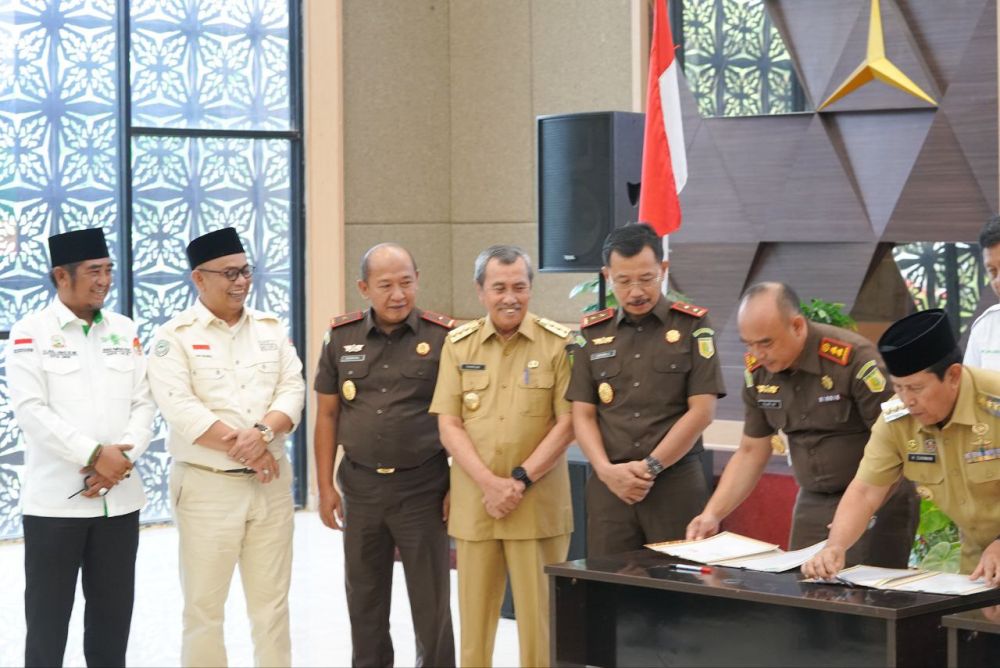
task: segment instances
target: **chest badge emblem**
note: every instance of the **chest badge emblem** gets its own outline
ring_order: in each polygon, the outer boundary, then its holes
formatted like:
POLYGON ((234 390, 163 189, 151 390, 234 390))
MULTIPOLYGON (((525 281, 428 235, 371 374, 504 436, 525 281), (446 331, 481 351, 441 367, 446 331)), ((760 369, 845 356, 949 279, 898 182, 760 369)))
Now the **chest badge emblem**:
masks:
POLYGON ((428 355, 431 349, 429 342, 419 342, 416 347, 416 353, 421 356, 425 356, 428 355))
POLYGON ((341 395, 348 401, 352 401, 356 397, 357 391, 355 384, 352 380, 348 380, 343 383, 342 388, 341 395))

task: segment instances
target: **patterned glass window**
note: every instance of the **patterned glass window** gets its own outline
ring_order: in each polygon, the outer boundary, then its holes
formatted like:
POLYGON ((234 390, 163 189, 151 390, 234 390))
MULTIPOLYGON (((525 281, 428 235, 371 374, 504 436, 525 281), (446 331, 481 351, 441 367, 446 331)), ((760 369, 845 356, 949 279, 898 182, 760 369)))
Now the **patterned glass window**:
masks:
POLYGON ((133 123, 138 126, 224 129, 289 129, 291 125, 289 85, 289 16, 287 0, 131 0, 131 78, 133 123))
MULTIPOLYGON (((677 0, 680 4, 680 53, 686 79, 703 117, 782 114, 805 110, 804 98, 787 49, 778 31, 769 17, 762 0, 677 0)), ((671 19, 676 21, 677 11, 671 19)))
POLYGON ((896 246, 893 250, 893 257, 917 309, 942 308, 948 313, 953 323, 958 323, 959 330, 956 334, 964 334, 973 321, 983 288, 989 283, 982 265, 979 245, 974 243, 928 242, 918 242, 896 246))
MULTIPOLYGON (((44 306, 54 295, 48 279, 47 236, 58 232, 102 225, 119 273, 106 307, 132 314, 143 342, 148 344, 154 329, 195 300, 183 247, 191 237, 225 225, 237 228, 257 269, 249 304, 279 314, 301 338, 301 315, 297 307, 300 254, 295 243, 300 215, 301 173, 296 40, 298 0, 7 0, 0 11, 0 486, 0 538, 21 535, 19 495, 24 446, 10 411, 2 357, 6 332, 17 319, 44 306), (120 73, 123 51, 129 54, 129 77, 120 73), (116 11, 125 9, 128 21, 116 11)), ((141 516, 146 521, 168 520, 166 427, 158 414, 153 444, 138 464, 151 502, 141 516)), ((289 450, 299 481, 305 468, 290 438, 289 450)))

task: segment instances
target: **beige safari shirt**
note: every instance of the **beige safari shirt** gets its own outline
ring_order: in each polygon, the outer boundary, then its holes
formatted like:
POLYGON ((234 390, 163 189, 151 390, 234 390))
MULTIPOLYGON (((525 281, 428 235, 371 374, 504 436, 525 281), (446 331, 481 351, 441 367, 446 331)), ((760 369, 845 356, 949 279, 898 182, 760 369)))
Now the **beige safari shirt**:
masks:
POLYGON ((949 422, 942 428, 922 425, 907 413, 900 402, 888 402, 874 426, 857 474, 860 481, 879 486, 890 485, 902 475, 916 484, 918 493, 932 500, 960 527, 962 539, 961 571, 970 573, 977 564, 983 550, 1000 535, 1000 399, 1000 372, 963 367, 958 399, 949 422))
MULTIPOLYGON (((564 397, 570 379, 570 368, 566 351, 569 336, 560 336, 538 324, 539 317, 528 312, 516 335, 503 342, 488 318, 478 319, 479 329, 454 342, 462 328, 453 331, 443 348, 435 393, 430 408, 430 413, 461 417, 480 458, 494 474, 509 478, 511 470, 524 462, 554 425, 556 417, 570 412, 570 404, 564 397)), ((495 520, 485 511, 479 486, 457 465, 451 466, 451 510, 449 520, 449 535, 465 540, 545 538, 570 533, 573 529, 567 460, 565 454, 553 469, 529 488, 515 510, 503 519, 495 520)))
MULTIPOLYGON (((199 301, 157 329, 149 358, 148 376, 155 400, 170 427, 168 448, 174 460, 225 470, 240 467, 224 453, 194 443, 217 419, 234 428, 248 428, 271 411, 281 411, 296 425, 303 410, 305 390, 301 363, 283 325, 276 316, 247 308, 238 323, 231 327, 212 313, 199 301)), ((278 437, 269 446, 270 453, 278 460, 284 455, 284 439, 278 437)))

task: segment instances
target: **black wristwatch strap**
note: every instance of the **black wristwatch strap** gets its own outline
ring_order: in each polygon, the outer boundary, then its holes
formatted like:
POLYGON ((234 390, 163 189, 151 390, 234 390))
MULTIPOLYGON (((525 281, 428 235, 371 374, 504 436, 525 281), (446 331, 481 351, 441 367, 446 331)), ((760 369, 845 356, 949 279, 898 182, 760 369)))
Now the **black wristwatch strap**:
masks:
POLYGON ((524 483, 526 489, 530 487, 533 483, 523 467, 519 466, 514 468, 511 472, 511 477, 524 483))

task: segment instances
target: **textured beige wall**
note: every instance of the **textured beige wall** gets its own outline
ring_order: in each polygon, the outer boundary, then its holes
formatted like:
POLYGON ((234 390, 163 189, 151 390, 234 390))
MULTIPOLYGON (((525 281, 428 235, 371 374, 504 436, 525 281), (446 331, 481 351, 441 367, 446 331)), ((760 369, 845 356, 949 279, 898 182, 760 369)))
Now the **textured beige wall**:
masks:
POLYGON ((434 0, 348 0, 344 2, 343 32, 346 218, 348 225, 371 223, 439 223, 449 221, 450 164, 448 3, 434 0))
MULTIPOLYGON (((372 244, 393 239, 411 248, 421 268, 421 306, 468 319, 482 314, 470 280, 474 255, 491 243, 518 243, 534 256, 537 243, 535 200, 535 116, 542 114, 633 109, 635 95, 633 34, 636 0, 344 0, 344 102, 346 306, 351 309, 363 306, 353 287, 358 256, 372 244)), ((587 275, 547 273, 536 278, 533 309, 554 318, 576 322, 585 299, 572 303, 566 298, 570 288, 587 275)))

